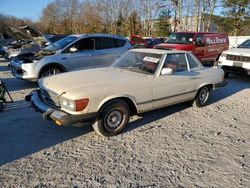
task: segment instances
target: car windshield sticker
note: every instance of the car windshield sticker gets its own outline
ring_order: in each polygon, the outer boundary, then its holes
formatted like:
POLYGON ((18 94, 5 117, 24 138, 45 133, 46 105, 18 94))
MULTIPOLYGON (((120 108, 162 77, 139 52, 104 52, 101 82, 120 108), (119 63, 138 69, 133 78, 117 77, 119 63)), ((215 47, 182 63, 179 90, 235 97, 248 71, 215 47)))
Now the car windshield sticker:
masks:
POLYGON ((153 62, 154 63, 158 63, 159 59, 158 58, 150 57, 146 56, 146 58, 145 56, 143 60, 146 61, 153 62))

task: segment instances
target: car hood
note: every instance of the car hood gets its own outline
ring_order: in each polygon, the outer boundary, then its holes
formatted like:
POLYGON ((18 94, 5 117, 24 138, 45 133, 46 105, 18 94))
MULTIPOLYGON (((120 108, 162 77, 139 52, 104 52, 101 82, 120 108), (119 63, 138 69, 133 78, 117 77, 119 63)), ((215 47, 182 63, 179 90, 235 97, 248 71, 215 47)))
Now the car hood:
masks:
POLYGON ((237 55, 246 56, 250 56, 250 49, 248 48, 233 48, 224 52, 222 52, 226 54, 237 55))
POLYGON ((11 37, 16 39, 17 40, 31 40, 32 38, 26 34, 22 32, 21 31, 14 28, 9 27, 6 31, 7 34, 11 36, 11 37))
POLYGON ((103 92, 104 90, 109 91, 119 91, 121 92, 125 90, 137 90, 141 88, 148 87, 151 82, 153 76, 134 72, 112 67, 107 67, 105 68, 100 68, 84 70, 75 71, 67 73, 64 73, 39 80, 39 84, 40 88, 45 88, 43 89, 49 90, 56 93, 60 95, 64 94, 72 99, 78 99, 83 93, 91 96, 91 93, 103 92))
POLYGON ((36 44, 40 46, 40 48, 44 47, 44 44, 48 42, 49 43, 53 45, 53 42, 52 42, 42 33, 37 29, 33 27, 26 25, 24 26, 18 28, 20 29, 11 28, 10 26, 7 30, 7 33, 14 38, 18 40, 25 40, 32 41, 36 44))
POLYGON ((40 47, 36 45, 34 45, 29 48, 23 49, 20 54, 19 54, 14 58, 17 60, 21 63, 32 63, 34 59, 35 60, 39 60, 43 58, 45 56, 53 55, 57 52, 55 51, 50 51, 42 49, 40 49, 40 47))
POLYGON ((183 50, 189 50, 191 45, 192 44, 176 44, 160 43, 162 44, 155 45, 154 48, 159 49, 165 49, 172 50, 170 49, 183 50))
POLYGON ((23 32, 26 36, 31 38, 34 42, 42 48, 43 46, 44 48, 43 44, 47 43, 47 42, 51 44, 52 46, 54 45, 53 42, 40 31, 34 27, 33 27, 29 25, 24 25, 26 26, 22 26, 18 28, 22 30, 26 32, 23 32))

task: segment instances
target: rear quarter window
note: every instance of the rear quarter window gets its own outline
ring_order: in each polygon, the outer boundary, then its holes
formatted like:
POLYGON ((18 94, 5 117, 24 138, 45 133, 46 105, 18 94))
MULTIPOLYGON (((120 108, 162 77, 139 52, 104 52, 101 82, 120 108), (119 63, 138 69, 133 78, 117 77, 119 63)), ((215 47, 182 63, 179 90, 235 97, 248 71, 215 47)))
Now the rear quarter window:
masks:
POLYGON ((121 39, 114 39, 116 44, 116 47, 123 47, 125 45, 126 41, 121 39))
POLYGON ((190 69, 193 69, 199 67, 199 65, 193 57, 189 54, 187 54, 187 57, 190 69))
POLYGON ((103 49, 116 48, 116 44, 114 39, 113 38, 99 37, 101 38, 96 38, 96 49, 99 50, 103 49))

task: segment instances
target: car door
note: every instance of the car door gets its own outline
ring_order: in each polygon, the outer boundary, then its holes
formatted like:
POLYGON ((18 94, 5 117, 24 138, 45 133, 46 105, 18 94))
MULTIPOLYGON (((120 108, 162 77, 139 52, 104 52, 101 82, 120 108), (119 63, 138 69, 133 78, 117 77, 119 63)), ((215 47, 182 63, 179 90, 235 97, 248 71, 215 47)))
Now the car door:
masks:
POLYGON ((65 50, 64 51, 61 56, 61 60, 62 64, 66 67, 67 70, 71 70, 78 69, 95 67, 95 63, 94 52, 95 52, 94 47, 94 42, 95 42, 93 37, 88 37, 78 41, 71 45, 65 50), (72 52, 72 48, 74 49, 72 52))
POLYGON ((196 38, 194 42, 193 53, 197 58, 201 61, 206 58, 205 55, 205 45, 203 35, 202 33, 198 33, 196 38))
POLYGON ((153 108, 157 108, 177 103, 185 101, 189 99, 192 99, 195 94, 196 90, 196 81, 197 75, 196 73, 189 70, 189 67, 187 62, 187 58, 185 53, 175 53, 171 54, 167 54, 162 69, 164 68, 168 68, 172 69, 173 73, 172 74, 164 75, 161 74, 155 78, 153 85, 153 108))

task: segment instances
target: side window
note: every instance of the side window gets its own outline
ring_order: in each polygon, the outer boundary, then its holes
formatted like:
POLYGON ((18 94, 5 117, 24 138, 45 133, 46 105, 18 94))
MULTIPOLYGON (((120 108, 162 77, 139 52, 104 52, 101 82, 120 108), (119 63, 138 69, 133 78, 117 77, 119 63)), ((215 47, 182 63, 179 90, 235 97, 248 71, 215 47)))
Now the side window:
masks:
POLYGON ((199 65, 193 57, 189 54, 187 54, 187 57, 189 64, 190 69, 193 69, 199 67, 199 65))
POLYGON ((185 54, 181 53, 178 53, 174 54, 168 54, 164 63, 163 69, 164 68, 171 68, 173 71, 173 73, 177 72, 181 72, 189 70, 188 69, 187 64, 185 56, 185 54))
POLYGON ((111 48, 115 48, 116 46, 115 42, 113 38, 99 37, 97 38, 96 39, 96 50, 107 49, 111 48))
POLYGON ((202 34, 201 33, 197 35, 196 42, 200 42, 199 41, 203 42, 202 38, 202 34))
POLYGON ((121 47, 125 45, 126 41, 121 39, 114 39, 116 44, 116 47, 121 47))
POLYGON ((195 45, 198 46, 204 46, 205 42, 204 44, 204 41, 202 37, 203 36, 200 32, 197 36, 197 37, 195 41, 195 45))
POLYGON ((79 50, 77 51, 92 50, 94 49, 94 39, 92 38, 87 38, 83 39, 77 42, 77 46, 75 47, 79 50))
POLYGON ((78 52, 86 50, 93 50, 94 48, 94 39, 92 38, 85 38, 83 39, 82 39, 71 45, 66 49, 65 49, 63 53, 68 53, 70 52, 70 48, 74 47, 75 48, 78 50, 75 52, 78 52))

